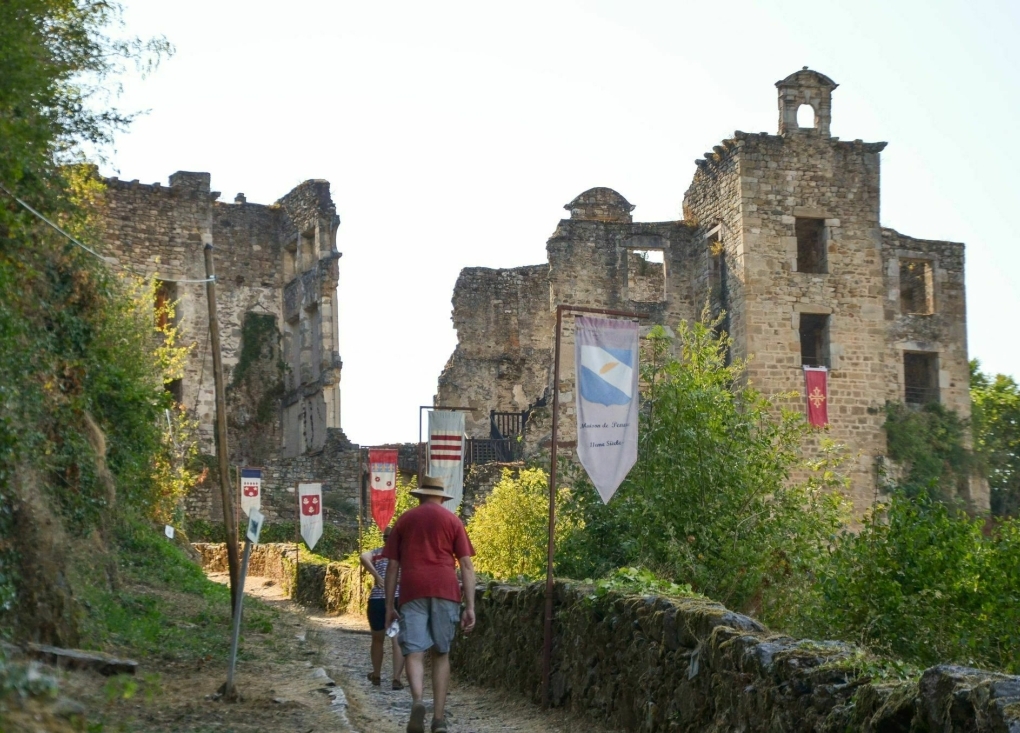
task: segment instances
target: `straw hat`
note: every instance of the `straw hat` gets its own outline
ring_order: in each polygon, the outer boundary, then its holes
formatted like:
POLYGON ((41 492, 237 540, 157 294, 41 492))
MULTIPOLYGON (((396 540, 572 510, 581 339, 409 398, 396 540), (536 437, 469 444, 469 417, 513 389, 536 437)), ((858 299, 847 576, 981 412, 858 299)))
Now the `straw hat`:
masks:
POLYGON ((419 487, 410 491, 412 495, 421 497, 434 496, 442 497, 444 501, 454 499, 454 497, 446 493, 444 481, 439 478, 426 475, 422 478, 421 484, 419 487))

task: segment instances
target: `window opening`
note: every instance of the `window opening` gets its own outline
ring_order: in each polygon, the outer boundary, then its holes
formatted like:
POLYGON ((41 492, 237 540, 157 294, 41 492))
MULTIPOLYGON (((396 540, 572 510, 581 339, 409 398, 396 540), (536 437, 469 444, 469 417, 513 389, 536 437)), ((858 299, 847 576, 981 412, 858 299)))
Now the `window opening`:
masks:
POLYGON ((158 280, 156 285, 154 302, 155 310, 155 324, 157 328, 161 330, 170 325, 174 325, 169 316, 169 309, 177 302, 177 287, 176 283, 158 280))
POLYGON ((801 366, 823 367, 830 367, 829 348, 829 315, 801 313, 799 330, 801 349, 801 366))
POLYGON ((627 248, 627 275, 628 297, 631 301, 640 302, 665 302, 665 270, 664 251, 660 249, 633 249, 627 248))
POLYGON ((815 111, 811 105, 806 104, 802 104, 798 107, 796 116, 798 128, 815 128, 815 111))
POLYGON ((900 306, 902 314, 928 315, 934 313, 934 293, 932 265, 931 261, 921 260, 901 259, 899 274, 900 306))
POLYGON ((938 369, 938 361, 936 353, 904 352, 904 372, 905 400, 907 404, 921 405, 934 402, 939 402, 938 369))
POLYGON ((797 241, 797 272, 823 274, 827 272, 826 241, 826 234, 824 220, 820 219, 796 218, 795 223, 795 233, 797 241))
POLYGON ((175 404, 179 404, 183 403, 183 387, 181 379, 176 379, 164 384, 165 391, 170 393, 175 404))

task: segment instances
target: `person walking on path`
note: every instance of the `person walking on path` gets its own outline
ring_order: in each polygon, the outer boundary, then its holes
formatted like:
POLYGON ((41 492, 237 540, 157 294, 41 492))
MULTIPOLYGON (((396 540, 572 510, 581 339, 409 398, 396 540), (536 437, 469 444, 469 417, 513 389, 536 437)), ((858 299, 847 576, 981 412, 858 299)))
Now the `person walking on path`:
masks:
MULTIPOLYGON (((369 596, 367 614, 371 632, 371 655, 372 672, 368 674, 368 678, 374 686, 380 686, 386 636, 386 606, 385 581, 389 560, 383 556, 383 546, 364 552, 360 557, 361 563, 374 579, 374 587, 369 596)), ((393 669, 392 689, 397 690, 403 689, 401 678, 404 666, 404 658, 395 636, 392 640, 393 669)), ((399 609, 399 578, 398 576, 394 600, 394 607, 399 609)), ((383 532, 384 543, 389 538, 392 528, 388 526, 383 532)))
POLYGON ((398 520, 386 544, 383 554, 390 561, 385 584, 387 626, 399 618, 399 642, 406 659, 407 673, 412 696, 411 716, 406 728, 407 733, 424 733, 425 706, 422 701, 424 682, 424 653, 432 649, 433 709, 432 733, 446 733, 445 705, 450 673, 449 651, 458 621, 465 634, 475 626, 475 574, 471 558, 475 553, 460 519, 441 504, 450 498, 441 479, 425 475, 419 488, 410 492, 419 499, 419 506, 404 513, 398 520), (461 590, 454 561, 459 562, 463 583, 464 609, 461 613, 461 590), (400 571, 400 606, 398 615, 396 603, 397 575, 400 571))

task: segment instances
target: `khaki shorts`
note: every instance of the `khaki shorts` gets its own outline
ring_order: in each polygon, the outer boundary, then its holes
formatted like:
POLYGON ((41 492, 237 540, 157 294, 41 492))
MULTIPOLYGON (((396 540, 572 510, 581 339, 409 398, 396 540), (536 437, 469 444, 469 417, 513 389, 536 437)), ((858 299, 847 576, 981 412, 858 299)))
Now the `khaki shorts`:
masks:
POLYGON ((400 631, 398 639, 403 655, 424 652, 434 647, 439 654, 448 654, 460 618, 461 608, 460 603, 440 598, 420 598, 400 605, 400 631))

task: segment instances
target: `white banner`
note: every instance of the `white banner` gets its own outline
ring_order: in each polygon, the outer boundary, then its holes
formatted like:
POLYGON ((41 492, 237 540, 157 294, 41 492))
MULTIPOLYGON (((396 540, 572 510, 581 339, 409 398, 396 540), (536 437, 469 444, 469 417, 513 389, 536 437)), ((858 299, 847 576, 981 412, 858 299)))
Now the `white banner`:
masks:
POLYGON ((463 494, 463 463, 465 416, 463 412, 448 410, 432 410, 429 414, 429 431, 427 475, 444 480, 446 494, 455 498, 442 504, 451 511, 456 512, 461 502, 463 494))
POLYGON ((300 483, 298 487, 298 498, 300 510, 300 521, 301 535, 310 550, 313 550, 315 545, 322 534, 323 523, 322 518, 321 483, 300 483))
POLYGON ((250 515, 251 508, 260 509, 261 505, 261 490, 262 474, 261 469, 241 468, 241 489, 240 506, 245 515, 250 515))
POLYGON ((609 501, 637 460, 638 428, 638 385, 639 373, 638 354, 639 334, 637 324, 631 321, 613 320, 577 316, 575 343, 577 439, 577 450, 580 461, 605 503, 609 501))

